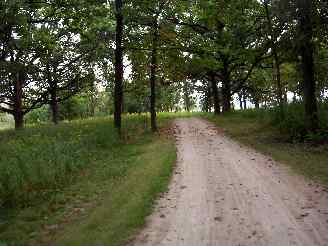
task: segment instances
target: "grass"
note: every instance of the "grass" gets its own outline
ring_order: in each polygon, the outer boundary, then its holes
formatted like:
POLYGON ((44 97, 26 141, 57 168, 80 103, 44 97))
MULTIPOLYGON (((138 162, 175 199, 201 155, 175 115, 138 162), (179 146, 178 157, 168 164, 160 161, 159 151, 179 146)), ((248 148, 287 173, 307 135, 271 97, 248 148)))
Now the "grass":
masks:
POLYGON ((273 125, 270 121, 266 119, 264 115, 255 111, 249 110, 251 111, 236 112, 217 117, 211 114, 206 114, 205 117, 216 124, 218 127, 223 128, 228 135, 244 144, 252 147, 263 153, 271 156, 276 160, 289 166, 296 172, 312 180, 318 181, 324 184, 328 184, 328 145, 313 145, 305 143, 291 142, 289 136, 279 130, 277 126, 273 125))
MULTIPOLYGON (((131 116, 124 118, 123 123, 130 128, 123 132, 123 137, 119 138, 113 129, 111 118, 104 118, 76 121, 69 123, 64 123, 57 127, 49 126, 32 127, 21 131, 6 130, 0 133, 0 152, 5 154, 0 155, 0 196, 1 200, 0 215, 0 245, 47 245, 51 242, 56 245, 120 245, 127 240, 144 222, 144 217, 151 212, 153 203, 158 194, 166 189, 176 157, 176 152, 173 139, 163 134, 152 134, 144 129, 146 120, 144 116, 131 116)), ((164 117, 159 123, 160 127, 167 126, 170 119, 164 117)))
POLYGON ((0 130, 4 130, 8 129, 13 128, 14 124, 13 118, 9 115, 8 114, 0 113, 0 130))
MULTIPOLYGON (((0 245, 60 245, 121 245, 127 242, 136 231, 144 224, 146 215, 151 213, 154 201, 158 194, 166 190, 176 157, 176 152, 173 139, 167 134, 151 134, 149 130, 149 116, 142 114, 126 116, 123 120, 124 130, 121 138, 113 131, 111 118, 97 118, 63 123, 57 127, 46 125, 30 127, 21 131, 7 130, 0 131, 0 216, 0 245)), ((172 119, 182 117, 202 116, 215 123, 233 138, 262 152, 290 166, 297 172, 309 178, 328 184, 328 145, 315 146, 307 144, 293 143, 273 125, 255 110, 228 114, 224 116, 216 117, 212 114, 190 113, 159 113, 158 122, 162 132, 172 119)))

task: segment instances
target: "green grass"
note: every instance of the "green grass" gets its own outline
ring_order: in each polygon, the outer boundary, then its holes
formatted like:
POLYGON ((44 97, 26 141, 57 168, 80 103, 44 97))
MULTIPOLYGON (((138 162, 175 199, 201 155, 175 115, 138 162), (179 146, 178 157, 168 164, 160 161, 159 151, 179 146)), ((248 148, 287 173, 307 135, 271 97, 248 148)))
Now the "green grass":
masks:
MULTIPOLYGON (((13 119, 10 115, 2 113, 0 113, 0 131, 3 130, 9 129, 14 127, 14 123, 13 119)), ((1 246, 1 243, 0 245, 1 246)))
POLYGON ((328 185, 328 145, 313 145, 305 143, 291 142, 290 136, 286 135, 286 133, 281 133, 277 126, 273 125, 270 121, 264 118, 264 114, 260 114, 255 111, 249 110, 251 111, 240 112, 236 112, 217 117, 212 114, 206 114, 204 117, 215 123, 218 127, 223 128, 226 133, 234 139, 254 148, 263 153, 271 156, 276 160, 281 162, 291 167, 296 172, 312 180, 318 181, 328 185))
MULTIPOLYGON (((6 130, 0 133, 0 152, 5 154, 0 155, 0 196, 1 200, 0 215, 0 244, 5 242, 9 245, 47 245, 51 242, 57 245, 120 245, 125 241, 144 223, 144 219, 151 211, 153 202, 157 195, 166 189, 176 157, 176 153, 173 139, 159 134, 152 134, 145 128, 146 115, 136 116, 132 115, 123 119, 124 128, 123 135, 120 139, 113 129, 111 118, 102 118, 64 123, 57 127, 49 126, 32 127, 21 131, 6 130)), ((158 122, 161 127, 167 126, 170 118, 164 118, 158 122)))

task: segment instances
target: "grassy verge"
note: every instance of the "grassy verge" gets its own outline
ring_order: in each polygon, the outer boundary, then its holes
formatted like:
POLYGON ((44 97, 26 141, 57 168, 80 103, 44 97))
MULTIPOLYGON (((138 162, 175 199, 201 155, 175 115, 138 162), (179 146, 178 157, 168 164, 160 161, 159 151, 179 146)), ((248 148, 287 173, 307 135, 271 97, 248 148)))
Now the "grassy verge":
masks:
POLYGON ((283 134, 274 126, 269 122, 264 119, 257 117, 256 113, 244 112, 236 112, 217 117, 209 114, 204 115, 206 118, 215 123, 218 127, 223 128, 228 135, 237 140, 247 145, 252 147, 265 154, 271 155, 274 159, 283 163, 289 166, 298 173, 306 177, 323 183, 324 184, 328 184, 328 145, 313 145, 304 143, 290 142, 290 139, 283 134))
MULTIPOLYGON (((0 244, 9 245, 49 245, 50 242, 56 245, 119 245, 128 240, 135 230, 143 224, 145 216, 151 212, 152 204, 157 195, 166 189, 170 176, 176 153, 173 140, 169 137, 150 133, 144 130, 144 119, 140 116, 131 116, 123 120, 124 124, 129 126, 129 130, 124 132, 121 140, 116 134, 112 127, 112 119, 94 119, 62 124, 58 127, 46 126, 26 129, 20 132, 4 131, 0 133, 0 150, 3 154, 0 158, 0 188, 1 192, 0 223, 0 244)), ((168 120, 162 120, 159 125, 167 125, 168 120)))

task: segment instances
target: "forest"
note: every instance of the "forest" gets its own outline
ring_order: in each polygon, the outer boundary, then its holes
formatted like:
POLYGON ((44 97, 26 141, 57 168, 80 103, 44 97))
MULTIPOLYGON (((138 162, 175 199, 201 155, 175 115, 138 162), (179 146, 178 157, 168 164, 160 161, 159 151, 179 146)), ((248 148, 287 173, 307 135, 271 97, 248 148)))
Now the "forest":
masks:
POLYGON ((156 130, 156 111, 213 111, 217 114, 229 112, 235 108, 244 109, 249 101, 255 108, 274 109, 280 122, 291 116, 287 112, 291 104, 299 106, 300 134, 325 129, 325 104, 327 97, 327 79, 325 75, 327 55, 327 7, 324 1, 264 1, 66 1, 3 1, 1 5, 1 111, 11 115, 17 128, 22 128, 26 119, 33 121, 46 121, 51 119, 55 125, 61 120, 105 114, 114 114, 116 128, 121 129, 121 113, 132 113, 151 112, 151 129, 156 130))
MULTIPOLYGON (((86 239, 80 232, 93 232, 109 245, 122 245, 144 222, 144 217, 151 212, 151 205, 159 193, 166 190, 177 156, 171 126, 176 118, 200 117, 213 122, 234 138, 283 162, 287 162, 301 174, 328 184, 327 154, 328 128, 328 2, 320 0, 72 0, 1 0, 0 7, 0 245, 46 245, 54 240, 60 245, 83 245, 86 239), (63 224, 77 223, 79 215, 96 208, 99 202, 103 205, 82 230, 66 233, 63 224), (112 234, 102 234, 91 226, 101 221, 101 217, 114 222, 101 229, 112 231, 112 234), (145 192, 143 203, 137 196, 127 202, 128 192, 136 188, 135 194, 145 192), (126 218, 121 218, 116 214, 118 206, 125 209, 126 218), (104 206, 114 203, 112 210, 105 212, 104 206), (138 177, 146 183, 139 183, 131 177, 138 177), (289 151, 296 155, 289 158, 289 151), (133 210, 136 217, 130 218, 133 210)), ((90 236, 86 240, 93 246, 96 239, 90 236)))

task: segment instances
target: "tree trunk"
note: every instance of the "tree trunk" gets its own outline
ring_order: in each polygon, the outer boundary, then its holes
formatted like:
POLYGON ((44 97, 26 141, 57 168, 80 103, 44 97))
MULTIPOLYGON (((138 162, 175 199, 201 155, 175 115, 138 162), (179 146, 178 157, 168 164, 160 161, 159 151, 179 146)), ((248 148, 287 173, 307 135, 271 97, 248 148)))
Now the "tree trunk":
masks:
POLYGON ((123 65, 123 49, 122 45, 123 39, 123 30, 124 26, 123 21, 123 15, 122 11, 123 5, 122 0, 115 0, 116 16, 116 35, 115 46, 116 44, 115 53, 115 75, 114 98, 114 126, 120 133, 121 129, 121 121, 122 121, 121 117, 122 113, 123 97, 123 72, 124 74, 123 65))
POLYGON ((209 84, 208 82, 206 85, 206 88, 204 98, 202 109, 203 111, 207 112, 211 112, 211 106, 212 108, 211 101, 211 94, 212 94, 210 85, 209 84))
POLYGON ((215 114, 218 115, 221 113, 220 110, 220 102, 218 89, 217 82, 215 79, 214 75, 212 75, 210 76, 211 80, 211 84, 213 97, 214 111, 215 114))
POLYGON ((222 91, 223 95, 223 112, 230 112, 231 110, 231 93, 230 88, 227 88, 226 85, 225 85, 222 91))
POLYGON ((184 90, 184 94, 185 110, 188 112, 190 112, 190 98, 189 98, 190 96, 187 81, 184 81, 183 90, 184 90))
MULTIPOLYGON (((56 125, 58 124, 59 120, 58 97, 57 99, 57 80, 52 77, 49 64, 47 64, 46 73, 47 71, 47 78, 50 91, 50 105, 52 118, 52 122, 56 125)), ((56 71, 57 67, 56 66, 54 73, 55 75, 56 71)))
POLYGON ((260 104, 258 99, 256 99, 254 100, 255 108, 258 109, 260 108, 260 104))
POLYGON ((284 114, 283 95, 283 90, 281 82, 281 78, 280 63, 276 45, 276 37, 275 33, 273 29, 272 20, 270 14, 268 5, 268 1, 264 1, 264 5, 270 33, 271 38, 270 39, 271 43, 271 47, 274 60, 275 74, 276 81, 277 85, 277 97, 279 108, 280 114, 280 118, 284 120, 284 114))
POLYGON ((59 122, 59 108, 57 94, 57 82, 55 81, 51 81, 51 88, 50 92, 51 100, 51 104, 52 120, 55 125, 57 125, 59 122))
POLYGON ((303 73, 303 87, 305 110, 305 121, 306 127, 309 132, 315 132, 319 127, 318 110, 316 94, 315 95, 316 89, 314 74, 314 62, 313 55, 314 49, 312 41, 313 37, 312 14, 313 6, 312 1, 306 0, 298 0, 299 14, 299 24, 300 49, 300 53, 302 60, 301 64, 303 73))
POLYGON ((14 89, 14 113, 15 129, 20 129, 24 127, 24 121, 23 102, 23 85, 26 77, 24 72, 18 72, 17 75, 15 82, 14 89))
POLYGON ((158 34, 158 23, 157 16, 153 24, 153 30, 152 50, 151 57, 150 78, 150 85, 151 89, 150 102, 151 125, 151 128, 153 132, 157 131, 156 112, 156 76, 157 68, 158 64, 157 64, 158 34))
POLYGON ((223 113, 232 111, 231 110, 231 102, 232 98, 231 91, 231 84, 230 77, 228 69, 228 62, 226 57, 223 61, 223 73, 222 88, 223 106, 223 113))
POLYGON ((277 91, 277 97, 280 110, 281 118, 282 119, 284 119, 284 109, 283 90, 281 82, 281 76, 279 59, 275 45, 274 46, 273 51, 275 63, 276 73, 277 91))
POLYGON ((238 96, 239 102, 240 110, 243 110, 243 102, 242 93, 239 93, 238 96))

